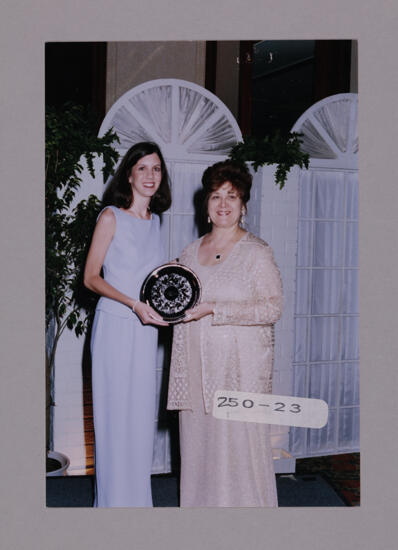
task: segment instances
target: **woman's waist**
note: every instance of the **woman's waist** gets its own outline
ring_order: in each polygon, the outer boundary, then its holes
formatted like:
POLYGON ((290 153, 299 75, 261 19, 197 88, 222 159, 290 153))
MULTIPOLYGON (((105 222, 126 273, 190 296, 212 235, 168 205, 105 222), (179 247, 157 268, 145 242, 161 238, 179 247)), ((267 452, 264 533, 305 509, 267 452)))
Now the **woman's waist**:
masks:
POLYGON ((148 270, 137 269, 135 272, 132 270, 120 271, 116 272, 104 269, 103 277, 106 282, 120 292, 134 298, 138 298, 141 287, 148 273, 148 270))
POLYGON ((209 353, 221 351, 221 354, 225 355, 227 351, 234 349, 234 353, 241 353, 247 350, 249 353, 259 352, 273 345, 274 333, 272 325, 212 325, 210 318, 207 323, 203 322, 201 327, 203 344, 209 353))
POLYGON ((148 275, 156 268, 165 262, 165 257, 163 253, 153 251, 149 258, 144 258, 145 254, 140 258, 133 255, 127 255, 115 262, 113 258, 106 258, 103 265, 103 277, 107 282, 122 292, 132 291, 137 288, 140 289, 143 282, 148 275))

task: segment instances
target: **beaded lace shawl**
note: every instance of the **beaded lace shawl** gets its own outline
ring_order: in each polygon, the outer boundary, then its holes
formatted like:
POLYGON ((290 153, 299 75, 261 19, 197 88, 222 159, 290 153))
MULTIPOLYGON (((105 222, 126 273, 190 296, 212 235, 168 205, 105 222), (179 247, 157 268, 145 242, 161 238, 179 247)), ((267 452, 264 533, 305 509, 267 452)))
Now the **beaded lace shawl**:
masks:
MULTIPOLYGON (((272 392, 272 378, 274 335, 274 323, 281 317, 283 298, 280 274, 273 257, 273 252, 268 244, 250 233, 246 233, 234 247, 226 259, 215 266, 210 267, 211 272, 202 291, 202 302, 216 302, 214 314, 206 316, 196 322, 200 323, 200 355, 205 409, 208 414, 212 409, 212 399, 216 390, 232 390, 265 393, 272 392)), ((190 323, 180 323, 174 327, 168 398, 168 409, 192 409, 189 371, 190 357, 190 323)), ((197 253, 201 238, 184 248, 179 261, 194 270, 197 265, 197 253)))

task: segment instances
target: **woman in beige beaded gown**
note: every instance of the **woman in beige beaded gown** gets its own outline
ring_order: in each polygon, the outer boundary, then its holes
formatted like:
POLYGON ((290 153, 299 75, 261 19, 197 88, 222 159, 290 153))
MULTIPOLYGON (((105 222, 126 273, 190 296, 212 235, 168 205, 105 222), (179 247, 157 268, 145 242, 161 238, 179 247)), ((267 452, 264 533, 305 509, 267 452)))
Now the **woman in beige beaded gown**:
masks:
POLYGON ((264 241, 243 229, 240 223, 250 196, 252 178, 247 168, 225 160, 210 167, 205 172, 202 179, 205 195, 204 204, 211 230, 201 238, 186 247, 180 257, 180 262, 195 270, 202 284, 202 302, 187 312, 184 322, 175 326, 169 384, 168 409, 179 409, 181 469, 180 492, 180 505, 184 507, 201 506, 243 507, 256 506, 277 506, 276 485, 269 434, 269 426, 265 424, 217 419, 211 414, 215 390, 231 390, 264 393, 272 391, 273 344, 273 325, 280 318, 282 307, 282 289, 280 275, 270 247, 264 241))

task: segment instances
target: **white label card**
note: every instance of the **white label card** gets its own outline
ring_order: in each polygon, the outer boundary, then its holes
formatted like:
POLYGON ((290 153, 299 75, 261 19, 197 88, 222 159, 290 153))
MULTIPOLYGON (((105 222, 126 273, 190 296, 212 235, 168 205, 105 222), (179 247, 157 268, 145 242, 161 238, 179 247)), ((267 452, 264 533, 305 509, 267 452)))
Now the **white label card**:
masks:
POLYGON ((213 416, 220 419, 262 423, 283 425, 312 428, 321 428, 326 425, 328 418, 328 406, 325 400, 268 394, 223 390, 217 390, 215 394, 213 404, 213 416))

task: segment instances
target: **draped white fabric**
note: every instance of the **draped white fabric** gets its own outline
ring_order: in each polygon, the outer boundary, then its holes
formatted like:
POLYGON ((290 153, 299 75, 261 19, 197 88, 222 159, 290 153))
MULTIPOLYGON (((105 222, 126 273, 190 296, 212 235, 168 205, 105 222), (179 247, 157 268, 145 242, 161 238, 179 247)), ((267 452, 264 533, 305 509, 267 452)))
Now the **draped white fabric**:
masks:
POLYGON ((151 136, 139 123, 130 111, 123 105, 113 116, 110 126, 116 129, 120 142, 116 148, 122 156, 132 144, 141 141, 148 141, 153 140, 151 136))
POLYGON ((313 122, 309 120, 303 124, 302 129, 304 133, 304 137, 302 139, 302 149, 306 152, 310 154, 312 158, 331 159, 336 158, 336 155, 327 143, 323 139, 321 135, 318 131, 313 122))
POLYGON ((173 79, 168 79, 149 82, 134 89, 114 105, 107 115, 101 128, 100 135, 112 126, 120 138, 120 143, 117 147, 122 154, 133 144, 139 141, 148 140, 157 142, 164 151, 173 151, 180 156, 183 151, 187 156, 198 155, 226 155, 230 149, 240 138, 240 132, 227 109, 217 98, 202 88, 187 82, 173 79))
POLYGON ((184 143, 199 130, 202 125, 208 120, 210 116, 214 114, 217 108, 209 99, 204 97, 196 91, 185 88, 179 88, 179 119, 178 128, 181 142, 184 143))
POLYGON ((350 152, 354 153, 358 153, 357 114, 356 103, 353 102, 352 98, 348 97, 346 99, 342 99, 323 104, 311 114, 302 126, 300 131, 304 134, 302 147, 304 151, 308 152, 312 158, 327 159, 333 159, 338 157, 340 153, 350 152), (355 129, 354 136, 350 133, 355 129))
POLYGON ((189 153, 194 153, 223 154, 227 154, 236 143, 236 140, 232 132, 228 121, 225 116, 220 116, 206 132, 199 133, 199 137, 188 148, 189 153))
POLYGON ((291 429, 291 452, 296 456, 307 456, 357 450, 359 446, 359 360, 358 337, 358 232, 357 218, 358 212, 358 177, 355 171, 310 170, 301 172, 299 187, 299 214, 296 295, 294 368, 294 395, 323 399, 328 403, 330 412, 327 425, 321 430, 298 428, 291 429))
POLYGON ((236 144, 237 138, 236 133, 224 111, 221 107, 212 102, 210 98, 204 96, 200 92, 184 86, 180 86, 178 90, 179 107, 178 116, 178 133, 180 143, 186 145, 188 153, 227 154, 232 146, 236 144))
POLYGON ((143 117, 146 128, 153 128, 158 136, 160 136, 163 142, 168 143, 171 141, 171 116, 172 112, 171 103, 171 86, 160 86, 147 89, 138 94, 133 96, 130 100, 131 105, 133 106, 135 115, 143 117))

